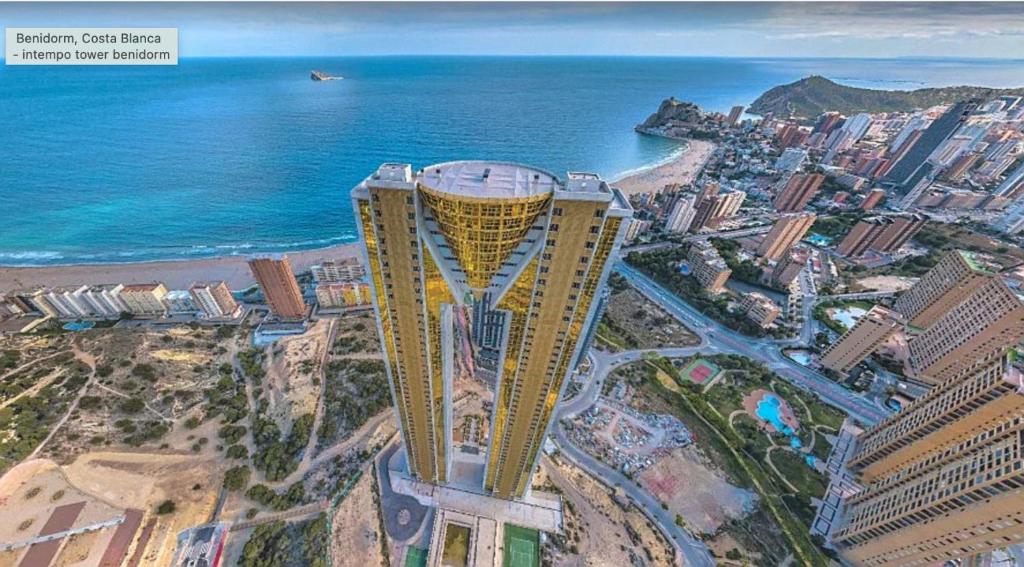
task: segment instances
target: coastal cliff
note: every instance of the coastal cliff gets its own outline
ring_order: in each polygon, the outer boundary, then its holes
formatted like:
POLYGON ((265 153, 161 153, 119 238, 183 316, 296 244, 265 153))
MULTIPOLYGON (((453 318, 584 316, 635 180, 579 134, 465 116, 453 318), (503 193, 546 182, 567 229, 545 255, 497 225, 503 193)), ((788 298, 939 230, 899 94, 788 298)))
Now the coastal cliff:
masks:
POLYGON ((684 138, 701 139, 709 139, 717 137, 713 124, 714 120, 712 116, 701 110, 699 106, 691 102, 681 101, 672 97, 663 101, 656 112, 652 114, 643 122, 635 127, 636 131, 642 133, 680 139, 684 138))
POLYGON ((840 84, 821 76, 810 76, 792 83, 771 88, 756 99, 748 109, 749 113, 763 115, 771 114, 776 117, 810 120, 827 111, 836 111, 847 115, 862 112, 885 112, 908 111, 973 98, 990 99, 1006 95, 1024 96, 1024 87, 1004 89, 973 86, 958 86, 935 88, 925 88, 907 91, 899 90, 880 90, 852 87, 840 84))

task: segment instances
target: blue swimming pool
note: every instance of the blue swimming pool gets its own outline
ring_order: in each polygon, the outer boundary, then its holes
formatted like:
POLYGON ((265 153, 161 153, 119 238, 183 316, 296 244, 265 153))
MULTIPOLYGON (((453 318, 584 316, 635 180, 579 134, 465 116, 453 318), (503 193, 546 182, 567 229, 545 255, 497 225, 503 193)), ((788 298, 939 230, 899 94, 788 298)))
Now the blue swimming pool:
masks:
POLYGON ((780 412, 782 401, 778 396, 767 392, 758 402, 756 410, 757 416, 771 424, 776 430, 788 436, 793 436, 793 430, 782 421, 780 412))
POLYGON ((74 322, 70 322, 63 325, 63 329, 70 331, 82 331, 90 329, 94 327, 95 323, 91 321, 78 321, 74 322))

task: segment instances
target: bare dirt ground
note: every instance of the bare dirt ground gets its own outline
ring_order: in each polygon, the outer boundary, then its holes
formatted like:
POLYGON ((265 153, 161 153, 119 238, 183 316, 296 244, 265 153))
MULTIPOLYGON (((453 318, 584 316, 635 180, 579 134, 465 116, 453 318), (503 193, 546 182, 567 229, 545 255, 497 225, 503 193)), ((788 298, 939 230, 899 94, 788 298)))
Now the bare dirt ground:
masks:
POLYGON ((714 534, 722 525, 730 520, 744 517, 752 511, 756 502, 756 496, 753 492, 731 485, 693 446, 675 450, 639 476, 641 485, 657 498, 666 503, 671 511, 681 516, 687 527, 696 532, 714 534))
POLYGON ((142 565, 160 566, 169 564, 176 545, 175 539, 180 530, 208 521, 213 511, 222 474, 220 462, 215 458, 198 458, 192 455, 149 454, 145 453, 97 452, 84 455, 64 469, 68 479, 83 490, 117 506, 141 509, 151 515, 158 505, 166 500, 175 502, 175 512, 156 516, 158 523, 143 556, 142 565))
POLYGON ((617 334, 628 342, 631 348, 644 349, 662 347, 673 347, 692 346, 699 343, 699 338, 687 328, 654 303, 634 289, 631 288, 614 294, 608 304, 605 317, 617 334))
POLYGON ((331 536, 331 550, 333 565, 340 567, 367 567, 383 565, 384 558, 381 553, 380 539, 384 536, 380 532, 380 518, 373 500, 372 489, 372 474, 364 474, 346 498, 338 507, 332 521, 333 529, 331 536))
POLYGON ((578 468, 560 459, 556 461, 546 457, 542 459, 541 475, 547 479, 542 489, 556 491, 562 493, 565 510, 565 535, 550 538, 544 549, 544 557, 557 567, 618 567, 631 565, 641 559, 645 565, 664 566, 675 565, 675 552, 642 512, 621 498, 617 499, 608 488, 578 468))
POLYGON ((284 432, 288 430, 292 421, 301 415, 315 413, 320 393, 320 383, 323 372, 323 363, 328 344, 332 322, 328 320, 320 320, 303 334, 278 340, 269 350, 270 356, 267 365, 267 379, 265 384, 269 387, 270 414, 284 432))
POLYGON ((918 279, 909 277, 897 276, 874 276, 863 278, 855 281, 855 286, 857 290, 871 290, 897 292, 905 290, 911 287, 918 279))
MULTIPOLYGON (((168 565, 176 545, 175 537, 183 528, 206 522, 212 513, 221 469, 216 462, 187 455, 108 452, 94 452, 81 456, 68 466, 62 467, 47 459, 29 460, 9 471, 0 481, 0 507, 6 520, 0 523, 0 541, 19 541, 36 535, 56 507, 81 502, 86 503, 72 527, 82 527, 119 517, 129 508, 143 510, 146 520, 157 518, 157 528, 144 551, 142 565, 168 565), (157 506, 168 499, 175 503, 175 511, 161 515, 156 513, 157 506)), ((57 565, 97 565, 116 528, 106 528, 68 539, 55 561, 57 565)), ((17 557, 23 550, 3 554, 5 558, 17 557)))

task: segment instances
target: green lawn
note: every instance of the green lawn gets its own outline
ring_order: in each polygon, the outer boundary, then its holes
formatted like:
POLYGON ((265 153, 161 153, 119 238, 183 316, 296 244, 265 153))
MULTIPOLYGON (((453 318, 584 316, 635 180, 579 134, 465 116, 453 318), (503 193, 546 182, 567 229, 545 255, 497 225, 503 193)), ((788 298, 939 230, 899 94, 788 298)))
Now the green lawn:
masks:
POLYGON ((509 524, 504 524, 504 565, 508 567, 539 567, 539 533, 535 530, 509 524))

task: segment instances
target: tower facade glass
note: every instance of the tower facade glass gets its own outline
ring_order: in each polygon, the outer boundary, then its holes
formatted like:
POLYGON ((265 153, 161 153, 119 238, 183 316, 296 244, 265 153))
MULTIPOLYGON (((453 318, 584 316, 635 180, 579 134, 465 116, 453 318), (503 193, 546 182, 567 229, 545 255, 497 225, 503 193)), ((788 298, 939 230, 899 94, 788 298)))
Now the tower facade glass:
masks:
POLYGON ((499 162, 468 161, 439 164, 415 172, 407 164, 385 164, 352 191, 374 290, 375 308, 410 474, 422 481, 441 484, 453 482, 452 392, 456 374, 483 372, 484 365, 462 364, 467 355, 490 361, 493 400, 480 488, 495 496, 508 499, 524 496, 566 379, 584 343, 583 334, 597 313, 597 296, 604 285, 632 212, 624 197, 594 174, 570 173, 565 180, 533 167, 499 162))

